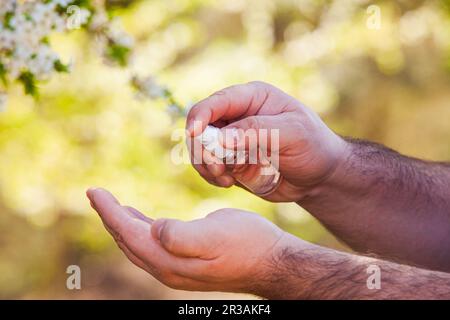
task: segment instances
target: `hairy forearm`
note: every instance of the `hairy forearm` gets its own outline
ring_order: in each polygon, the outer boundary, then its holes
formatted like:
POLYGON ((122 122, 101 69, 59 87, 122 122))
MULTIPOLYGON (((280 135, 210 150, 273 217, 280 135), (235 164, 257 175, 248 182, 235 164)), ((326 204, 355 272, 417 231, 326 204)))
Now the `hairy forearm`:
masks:
POLYGON ((450 164, 427 162, 407 157, 375 143, 347 139, 348 150, 346 158, 326 182, 298 203, 317 218, 332 232, 355 250, 364 253, 375 254, 388 259, 445 271, 450 271, 450 164))
POLYGON ((431 271, 371 258, 358 256, 313 245, 303 246, 288 246, 274 255, 268 265, 270 272, 266 273, 264 284, 257 293, 265 298, 274 299, 450 299, 450 274, 436 271, 431 271), (379 270, 379 282, 375 279, 379 270))

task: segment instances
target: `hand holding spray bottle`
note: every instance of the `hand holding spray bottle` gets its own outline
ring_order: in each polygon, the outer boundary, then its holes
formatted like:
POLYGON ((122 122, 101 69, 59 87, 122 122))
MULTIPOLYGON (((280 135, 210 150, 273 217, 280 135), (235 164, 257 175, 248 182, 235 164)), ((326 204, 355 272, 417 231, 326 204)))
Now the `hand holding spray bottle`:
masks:
MULTIPOLYGON (((196 136, 195 139, 200 142, 204 148, 225 164, 227 172, 235 178, 239 183, 250 191, 259 196, 266 196, 276 190, 282 179, 281 175, 277 168, 263 152, 261 146, 256 146, 257 156, 253 157, 249 155, 249 150, 236 150, 225 149, 220 143, 221 130, 215 126, 208 125, 201 134, 196 136)), ((157 84, 153 77, 140 78, 134 77, 132 83, 139 95, 152 99, 165 99, 168 103, 167 111, 173 119, 186 118, 188 108, 183 108, 175 99, 171 91, 157 84)))
MULTIPOLYGON (((209 152, 219 159, 226 165, 227 171, 230 174, 241 184, 255 194, 259 196, 266 196, 275 191, 281 181, 280 173, 277 169, 259 147, 256 149, 257 154, 256 161, 250 161, 249 150, 236 150, 226 149, 221 145, 220 140, 221 130, 215 126, 208 125, 202 133, 195 137, 202 145, 209 152)), ((235 131, 231 133, 237 137, 237 129, 230 129, 235 131)))

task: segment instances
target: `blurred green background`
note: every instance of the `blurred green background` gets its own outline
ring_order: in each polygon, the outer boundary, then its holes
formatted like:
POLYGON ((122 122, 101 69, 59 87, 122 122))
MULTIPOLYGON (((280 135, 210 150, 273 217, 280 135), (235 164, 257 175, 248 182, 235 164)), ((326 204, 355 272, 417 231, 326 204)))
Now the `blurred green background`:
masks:
MULTIPOLYGON (((183 122, 172 123, 161 102, 137 101, 128 84, 130 72, 103 64, 91 39, 81 30, 66 36, 56 36, 50 41, 64 59, 74 61, 73 73, 58 76, 41 86, 41 96, 38 102, 24 96, 19 88, 13 89, 8 108, 0 117, 0 298, 17 298, 230 298, 247 296, 213 293, 190 293, 168 289, 129 262, 117 248, 86 200, 85 191, 88 186, 102 186, 114 192, 122 202, 133 206, 153 217, 197 218, 222 207, 235 207, 258 212, 287 230, 309 241, 346 250, 306 212, 294 205, 268 203, 236 188, 219 189, 205 183, 189 165, 175 165, 170 159, 171 148, 178 142, 171 140, 172 130, 183 127, 183 122), (66 267, 73 264, 81 266, 82 290, 66 290, 66 267)), ((127 31, 136 38, 137 49, 133 62, 134 71, 154 74, 172 89, 178 100, 186 103, 198 100, 225 86, 255 80, 270 82, 296 97, 321 115, 329 126, 340 134, 361 137, 383 143, 411 156, 444 161, 450 158, 450 1, 389 1, 229 0, 143 0, 139 1, 109 1, 127 31), (381 11, 381 28, 374 30, 367 7, 376 4, 381 11)))

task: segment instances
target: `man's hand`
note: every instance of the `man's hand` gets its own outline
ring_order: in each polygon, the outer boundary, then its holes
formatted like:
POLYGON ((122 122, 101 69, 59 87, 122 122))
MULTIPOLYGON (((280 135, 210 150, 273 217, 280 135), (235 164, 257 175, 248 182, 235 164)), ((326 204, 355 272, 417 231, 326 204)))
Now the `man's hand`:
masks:
POLYGON ((110 193, 102 189, 90 189, 87 193, 93 207, 99 214, 106 228, 112 235, 120 248, 131 261, 168 286, 178 289, 202 291, 225 291, 255 294, 266 298, 285 299, 448 299, 450 295, 450 275, 443 273, 424 270, 370 258, 360 257, 328 249, 308 243, 283 231, 268 221, 254 214, 234 209, 223 209, 215 212, 202 219, 186 222, 176 220, 162 219, 154 221, 131 207, 121 206, 110 193), (367 283, 369 266, 378 266, 381 271, 381 290, 369 289, 367 283))
MULTIPOLYGON (((386 258, 444 271, 450 271, 450 165, 446 163, 436 163, 410 158, 377 144, 359 140, 343 139, 330 130, 317 115, 293 98, 272 86, 258 82, 230 87, 216 93, 195 105, 190 111, 187 122, 188 131, 193 137, 209 123, 223 128, 258 129, 279 129, 279 167, 283 180, 277 189, 264 198, 271 201, 295 201, 317 218, 332 232, 356 251, 375 253, 386 258)), ((224 164, 193 165, 208 182, 223 186, 230 186, 236 182, 225 171, 224 164)), ((225 138, 224 145, 228 147, 241 142, 225 138)))
POLYGON ((286 241, 292 241, 282 230, 267 220, 255 214, 235 209, 224 209, 211 213, 206 218, 186 222, 169 219, 150 220, 133 208, 123 206, 105 189, 90 189, 87 193, 93 207, 99 214, 105 226, 127 257, 136 265, 140 267, 168 286, 179 289, 209 291, 223 291, 253 293, 258 294, 262 283, 273 273, 270 269, 272 259, 280 248, 286 245, 286 241))
MULTIPOLYGON (((226 129, 235 128, 244 131, 248 129, 278 129, 280 139, 278 150, 270 150, 271 153, 279 152, 279 167, 283 179, 277 190, 264 198, 273 201, 299 201, 316 187, 332 175, 337 166, 346 159, 346 142, 327 127, 317 115, 297 100, 271 85, 260 82, 252 82, 247 84, 233 86, 217 92, 193 106, 188 115, 187 122, 188 134, 193 137, 201 133, 209 123, 222 128, 225 147, 232 149, 236 146, 245 145, 246 141, 236 141, 232 139, 227 139, 226 129)), ((234 184, 235 180, 225 170, 225 165, 217 161, 213 162, 208 152, 204 152, 202 164, 195 164, 193 153, 191 159, 196 170, 208 181, 213 184, 224 187, 228 187, 234 184)))

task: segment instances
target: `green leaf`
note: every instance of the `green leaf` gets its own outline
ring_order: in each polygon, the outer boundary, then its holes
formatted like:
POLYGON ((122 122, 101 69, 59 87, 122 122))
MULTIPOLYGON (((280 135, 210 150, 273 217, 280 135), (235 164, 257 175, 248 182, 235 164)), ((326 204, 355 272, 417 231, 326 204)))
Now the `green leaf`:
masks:
POLYGON ((1 61, 0 64, 0 79, 4 85, 5 86, 9 85, 8 84, 7 76, 6 71, 6 69, 3 63, 1 61))
POLYGON ((5 28, 10 30, 14 30, 14 29, 11 25, 11 21, 14 16, 14 13, 12 12, 7 12, 4 17, 4 21, 3 24, 5 28))
POLYGON ((55 71, 62 73, 68 73, 69 71, 69 66, 65 64, 63 64, 59 59, 54 61, 54 67, 55 71))
POLYGON ((41 39, 41 43, 44 44, 48 46, 50 45, 50 41, 48 37, 44 37, 41 39))
POLYGON ((36 80, 34 74, 28 71, 24 72, 22 72, 18 79, 19 82, 21 82, 24 88, 24 92, 29 95, 36 97, 38 94, 38 89, 36 85, 36 80))
POLYGON ((128 59, 131 49, 127 47, 116 44, 111 44, 108 48, 106 53, 108 57, 119 64, 119 65, 123 67, 127 65, 128 61, 128 59))

